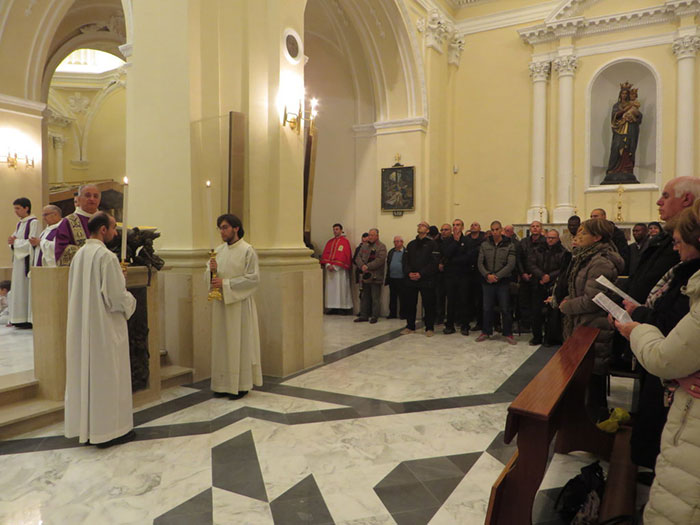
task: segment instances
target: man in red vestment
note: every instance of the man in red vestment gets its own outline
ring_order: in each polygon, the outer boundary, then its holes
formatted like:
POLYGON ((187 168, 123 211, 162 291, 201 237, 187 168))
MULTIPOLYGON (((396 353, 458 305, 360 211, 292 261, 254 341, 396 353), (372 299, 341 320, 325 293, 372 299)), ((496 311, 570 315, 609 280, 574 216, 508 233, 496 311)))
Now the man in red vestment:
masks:
POLYGON ((342 313, 338 310, 345 310, 353 308, 350 284, 350 271, 352 264, 352 250, 349 242, 343 234, 343 228, 341 224, 337 223, 333 225, 334 237, 327 242, 322 255, 321 264, 325 269, 325 306, 329 314, 342 313))

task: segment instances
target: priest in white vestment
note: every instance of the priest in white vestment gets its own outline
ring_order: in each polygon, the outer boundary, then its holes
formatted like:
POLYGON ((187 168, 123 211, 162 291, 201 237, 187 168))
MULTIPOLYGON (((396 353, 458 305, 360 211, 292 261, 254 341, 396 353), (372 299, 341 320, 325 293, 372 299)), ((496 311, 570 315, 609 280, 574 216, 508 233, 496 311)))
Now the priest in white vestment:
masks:
POLYGON ((56 267, 55 250, 55 239, 57 234, 57 230, 62 218, 62 213, 60 207, 53 205, 46 205, 42 211, 42 217, 47 226, 42 232, 39 237, 30 237, 30 242, 34 248, 34 266, 47 267, 56 267))
POLYGON ((16 227, 14 234, 9 237, 8 243, 12 251, 13 268, 12 273, 12 293, 9 299, 10 323, 19 328, 31 328, 32 319, 31 310, 31 300, 29 274, 34 259, 34 249, 29 239, 38 236, 40 229, 39 221, 31 213, 31 203, 29 199, 23 197, 16 199, 13 203, 15 213, 20 219, 16 227))
POLYGON ((252 246, 242 239, 244 232, 241 221, 235 215, 227 214, 219 217, 216 222, 224 243, 215 248, 216 260, 209 263, 209 269, 218 275, 210 281, 212 288, 221 289, 223 301, 212 301, 212 367, 211 388, 215 395, 238 399, 246 394, 254 385, 262 386, 262 376, 260 358, 260 341, 256 306, 253 296, 259 285, 259 272, 257 255, 252 246))
POLYGON ((350 270, 352 266, 352 250, 349 242, 343 234, 343 227, 339 222, 333 225, 334 237, 328 241, 324 249, 320 262, 325 269, 325 306, 329 314, 342 313, 338 310, 345 310, 353 308, 352 296, 350 286, 350 270))
POLYGON ((106 248, 105 243, 109 243, 116 234, 116 222, 109 214, 99 212, 88 223, 90 237, 72 259, 69 276, 68 310, 66 348, 65 437, 79 437, 79 443, 89 442, 102 448, 134 439, 133 426, 131 374, 127 320, 135 312, 136 300, 126 289, 125 280, 117 256, 106 248))

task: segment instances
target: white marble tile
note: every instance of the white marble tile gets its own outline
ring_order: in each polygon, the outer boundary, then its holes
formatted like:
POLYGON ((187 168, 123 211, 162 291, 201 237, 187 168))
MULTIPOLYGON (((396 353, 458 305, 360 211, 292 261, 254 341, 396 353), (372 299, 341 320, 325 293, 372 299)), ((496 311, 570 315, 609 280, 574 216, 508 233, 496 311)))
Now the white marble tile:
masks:
POLYGON ((140 425, 145 427, 196 422, 203 421, 209 421, 243 407, 252 407, 282 413, 289 413, 340 408, 344 407, 339 405, 252 390, 247 396, 239 400, 231 400, 227 398, 214 398, 177 412, 140 425))
POLYGON ((367 322, 359 323, 354 323, 355 316, 347 316, 325 315, 323 317, 324 341, 324 355, 337 351, 404 327, 406 324, 406 320, 379 318, 377 324, 371 324, 367 322))
POLYGON ((33 344, 33 334, 32 330, 20 329, 5 326, 3 322, 0 326, 0 374, 4 375, 34 369, 33 344))
POLYGON ((518 344, 511 347, 502 337, 476 344, 473 337, 465 337, 455 333, 449 336, 437 334, 432 339, 417 333, 396 339, 299 376, 283 383, 288 385, 399 402, 424 399, 432 399, 494 392, 537 348, 527 345, 528 335, 516 337, 518 344))
POLYGON ((161 391, 159 399, 140 406, 135 410, 136 412, 174 400, 200 391, 201 390, 182 386, 176 386, 161 391))
POLYGON ((237 494, 216 488, 213 488, 213 525, 274 525, 269 503, 260 501, 237 494))

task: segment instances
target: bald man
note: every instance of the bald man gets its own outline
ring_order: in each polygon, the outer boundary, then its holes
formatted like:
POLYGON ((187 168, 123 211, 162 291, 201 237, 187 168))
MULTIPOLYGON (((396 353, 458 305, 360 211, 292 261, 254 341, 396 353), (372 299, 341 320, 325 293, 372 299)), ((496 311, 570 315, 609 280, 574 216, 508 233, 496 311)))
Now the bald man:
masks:
POLYGON ((74 212, 63 219, 58 226, 55 244, 55 258, 58 266, 69 266, 78 249, 84 245, 89 236, 88 223, 98 210, 101 198, 100 190, 93 184, 87 184, 80 187, 78 197, 78 206, 74 212))
POLYGON ((46 205, 42 211, 42 218, 46 225, 46 227, 42 232, 39 237, 33 237, 28 240, 35 249, 34 266, 56 267, 55 250, 55 240, 59 224, 62 218, 62 213, 60 207, 53 205, 46 205))

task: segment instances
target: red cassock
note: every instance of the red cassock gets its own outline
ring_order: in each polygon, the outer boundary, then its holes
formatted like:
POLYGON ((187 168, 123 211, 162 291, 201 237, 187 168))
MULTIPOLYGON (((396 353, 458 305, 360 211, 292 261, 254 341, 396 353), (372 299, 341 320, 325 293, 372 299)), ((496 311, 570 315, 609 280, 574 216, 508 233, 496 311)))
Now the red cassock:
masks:
POLYGON ((330 264, 341 267, 345 269, 350 269, 352 262, 352 251, 349 242, 346 237, 342 236, 337 238, 333 238, 328 241, 324 249, 321 260, 321 265, 330 264))

